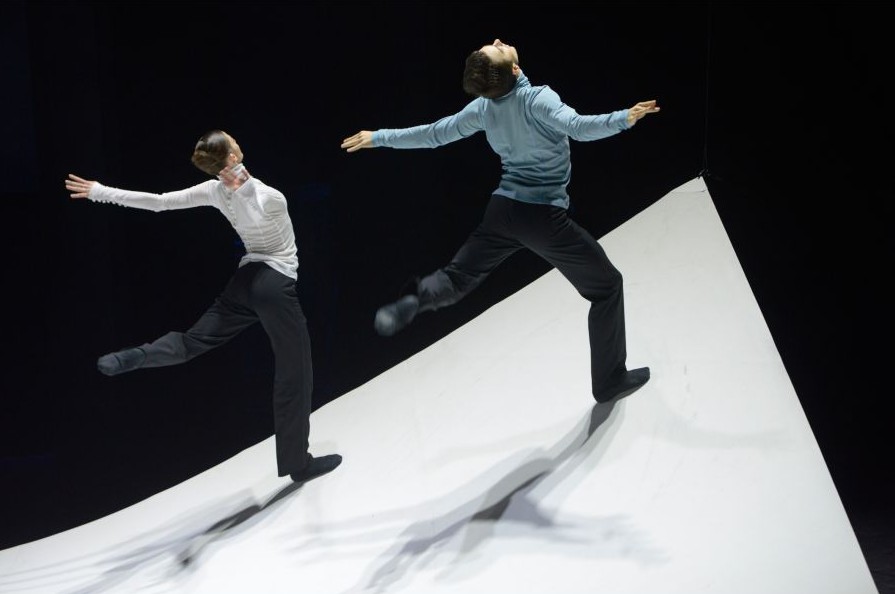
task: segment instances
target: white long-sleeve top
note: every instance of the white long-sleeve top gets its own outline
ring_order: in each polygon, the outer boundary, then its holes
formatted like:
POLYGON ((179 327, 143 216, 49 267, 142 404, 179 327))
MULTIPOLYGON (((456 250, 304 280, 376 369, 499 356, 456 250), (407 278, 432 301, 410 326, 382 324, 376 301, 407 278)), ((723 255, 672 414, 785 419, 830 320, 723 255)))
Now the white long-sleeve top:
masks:
POLYGON ((247 253, 240 259, 239 266, 252 262, 262 262, 289 277, 297 279, 298 258, 294 232, 284 194, 251 176, 234 192, 219 180, 210 180, 186 189, 159 194, 121 189, 94 183, 88 196, 89 200, 154 211, 182 209, 203 206, 214 206, 227 218, 242 241, 247 253))

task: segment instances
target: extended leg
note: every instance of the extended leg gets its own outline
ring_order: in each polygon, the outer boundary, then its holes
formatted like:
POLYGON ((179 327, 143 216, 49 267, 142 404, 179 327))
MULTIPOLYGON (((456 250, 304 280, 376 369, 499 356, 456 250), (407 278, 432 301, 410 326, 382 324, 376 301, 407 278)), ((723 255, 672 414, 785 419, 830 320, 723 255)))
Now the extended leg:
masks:
POLYGON ((482 222, 472 233, 448 265, 422 278, 417 282, 416 291, 380 308, 377 312, 374 322, 375 329, 381 335, 390 336, 407 326, 418 313, 435 310, 456 303, 474 289, 504 260, 523 246, 507 232, 507 209, 511 200, 493 196, 487 208, 482 222))
POLYGON ((141 346, 107 354, 99 358, 97 362, 98 370, 106 375, 116 375, 140 368, 161 367, 183 363, 225 343, 258 319, 252 311, 240 303, 244 285, 243 272, 239 271, 230 281, 224 291, 192 327, 185 332, 170 332, 151 343, 146 343, 141 346))

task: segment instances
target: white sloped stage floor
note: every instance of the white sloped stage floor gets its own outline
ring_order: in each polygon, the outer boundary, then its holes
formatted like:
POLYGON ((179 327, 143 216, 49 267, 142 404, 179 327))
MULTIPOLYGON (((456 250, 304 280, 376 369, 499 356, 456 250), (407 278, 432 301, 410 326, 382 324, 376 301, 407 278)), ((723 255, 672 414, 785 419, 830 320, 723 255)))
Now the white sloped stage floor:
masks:
POLYGON ((183 483, 124 510, 75 529, 0 552, 0 591, 24 593, 173 592, 197 593, 350 592, 571 593, 874 594, 878 593, 802 408, 703 181, 699 177, 678 188, 600 240, 625 279, 629 367, 650 366, 653 379, 640 391, 615 403, 597 406, 590 395, 586 303, 554 269, 423 351, 316 411, 312 417, 312 453, 342 453, 345 462, 334 472, 299 488, 275 475, 273 437, 183 483))

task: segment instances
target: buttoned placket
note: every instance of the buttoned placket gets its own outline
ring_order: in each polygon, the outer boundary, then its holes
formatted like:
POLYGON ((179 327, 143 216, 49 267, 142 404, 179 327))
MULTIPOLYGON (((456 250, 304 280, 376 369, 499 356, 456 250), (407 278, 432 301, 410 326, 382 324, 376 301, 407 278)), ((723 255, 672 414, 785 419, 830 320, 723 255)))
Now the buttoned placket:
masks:
POLYGON ((234 192, 228 188, 225 187, 224 191, 225 205, 227 209, 231 223, 235 228, 237 223, 236 214, 233 205, 233 200, 234 192))

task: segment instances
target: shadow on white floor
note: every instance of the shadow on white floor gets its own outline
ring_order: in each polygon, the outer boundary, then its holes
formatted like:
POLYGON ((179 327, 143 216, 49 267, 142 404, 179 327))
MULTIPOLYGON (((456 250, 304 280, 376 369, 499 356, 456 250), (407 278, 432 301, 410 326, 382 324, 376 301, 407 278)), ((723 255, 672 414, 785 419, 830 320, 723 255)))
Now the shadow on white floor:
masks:
POLYGON ((629 367, 650 366, 653 379, 638 392, 615 403, 597 405, 590 395, 587 304, 554 269, 428 348, 317 411, 312 415, 312 453, 342 453, 345 462, 333 473, 300 487, 275 476, 272 438, 187 481, 131 507, 81 527, 0 552, 0 592, 182 592, 335 592, 500 592, 873 594, 878 593, 820 452, 753 295, 702 180, 694 178, 600 240, 610 258, 624 274, 629 367))

